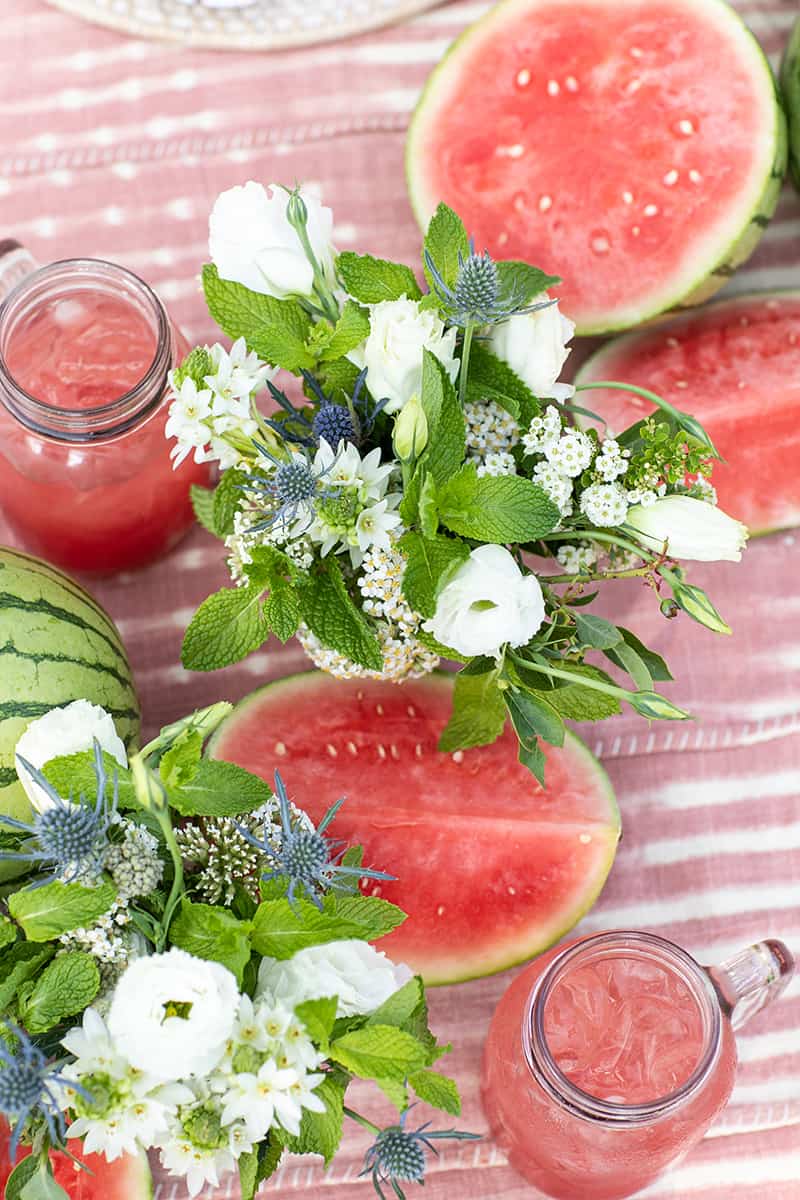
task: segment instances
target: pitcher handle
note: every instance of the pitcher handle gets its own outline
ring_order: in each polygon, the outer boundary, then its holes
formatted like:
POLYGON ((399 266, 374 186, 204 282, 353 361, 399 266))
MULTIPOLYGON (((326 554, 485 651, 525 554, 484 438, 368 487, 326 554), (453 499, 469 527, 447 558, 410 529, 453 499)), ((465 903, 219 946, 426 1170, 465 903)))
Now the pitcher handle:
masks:
POLYGON ((4 300, 11 290, 28 275, 37 269, 39 265, 27 249, 16 240, 11 238, 0 240, 0 301, 4 300))
POLYGON ((769 939, 750 946, 718 965, 707 969, 725 1014, 729 1016, 734 1029, 739 1029, 781 994, 793 976, 795 963, 792 953, 784 943, 776 939, 769 939))

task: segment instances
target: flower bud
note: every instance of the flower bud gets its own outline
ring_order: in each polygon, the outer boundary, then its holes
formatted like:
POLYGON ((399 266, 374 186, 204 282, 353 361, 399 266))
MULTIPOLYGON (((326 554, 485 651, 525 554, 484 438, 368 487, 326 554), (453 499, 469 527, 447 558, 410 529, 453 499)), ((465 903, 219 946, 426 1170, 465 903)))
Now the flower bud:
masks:
POLYGON ((689 718, 689 714, 676 706, 660 694, 652 691, 641 691, 634 693, 630 693, 628 698, 631 705, 639 714, 649 719, 683 720, 689 718))
POLYGON ((731 635, 731 629, 714 607, 705 592, 700 588, 686 584, 682 584, 674 589, 674 598, 678 606, 697 622, 718 633, 731 635))
POLYGON ((414 394, 405 404, 396 418, 393 436, 394 451, 402 462, 412 461, 419 457, 428 442, 428 424, 426 415, 418 395, 414 394))
POLYGON ((657 551, 665 550, 670 557, 699 561, 740 561, 742 551, 748 536, 747 527, 713 505, 685 495, 671 495, 662 498, 647 506, 637 505, 629 509, 625 524, 645 546, 657 551))

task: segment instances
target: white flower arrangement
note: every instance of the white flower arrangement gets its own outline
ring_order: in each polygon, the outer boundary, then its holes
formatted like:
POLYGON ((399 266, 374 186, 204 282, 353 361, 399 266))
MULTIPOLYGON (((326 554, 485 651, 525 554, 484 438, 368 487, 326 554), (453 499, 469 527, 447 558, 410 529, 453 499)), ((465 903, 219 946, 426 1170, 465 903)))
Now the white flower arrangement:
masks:
MULTIPOLYGON (((456 1115, 461 1107, 455 1082, 430 1069, 442 1053, 427 1026, 423 983, 370 944, 403 922, 401 909, 359 890, 359 881, 393 878, 362 864, 360 848, 344 848, 324 834, 339 804, 315 827, 306 814, 290 803, 280 775, 273 795, 266 783, 231 764, 203 759, 203 744, 232 707, 223 702, 169 726, 129 761, 108 713, 83 700, 34 720, 17 743, 19 778, 35 806, 30 822, 0 816, 0 860, 15 864, 18 873, 0 906, 0 1116, 12 1126, 11 1160, 21 1139, 34 1151, 12 1171, 8 1193, 68 1199, 53 1175, 48 1152, 78 1138, 84 1153, 116 1158, 149 1151, 195 1195, 238 1171, 241 1200, 252 1200, 285 1151, 320 1153, 328 1163, 337 1151, 345 1116, 369 1127, 376 1139, 364 1162, 380 1196, 383 1183, 403 1197, 402 1182, 422 1182, 431 1138, 469 1138, 469 1133, 405 1129, 412 1092, 456 1115), (398 1121, 382 1129, 344 1104, 347 1087, 353 1077, 377 1079, 398 1104, 398 1121), (208 837, 225 843, 225 886, 209 860, 208 837), (412 1177, 402 1172, 411 1152, 420 1167, 412 1177)), ((374 459, 367 467, 351 458, 340 469, 361 487, 381 490, 386 479, 374 459)))
POLYGON ((539 738, 559 744, 577 698, 586 718, 602 719, 627 704, 649 719, 684 719, 688 715, 655 689, 670 677, 667 665, 631 632, 585 610, 593 583, 634 577, 648 584, 667 618, 683 612, 718 633, 730 630, 705 594, 687 581, 678 559, 739 559, 747 530, 718 509, 709 477, 717 451, 698 422, 646 390, 614 382, 588 386, 624 387, 652 401, 655 415, 611 436, 560 379, 574 329, 550 293, 560 281, 523 262, 497 262, 475 250, 456 214, 441 204, 429 226, 422 255, 427 291, 408 266, 332 248, 332 216, 312 194, 249 183, 220 196, 211 217, 211 258, 202 275, 209 310, 234 343, 230 356, 218 346, 195 348, 172 377, 174 399, 167 431, 176 463, 188 454, 218 461, 223 475, 216 491, 193 490, 198 519, 225 542, 235 587, 208 598, 187 630, 181 658, 188 669, 215 670, 256 649, 273 633, 284 641, 296 635, 316 665, 341 678, 378 677, 399 682, 431 671, 442 657, 463 663, 453 696, 458 717, 441 735, 444 751, 493 741, 510 717, 519 736, 521 760, 542 780, 544 761, 539 738), (618 685, 597 663, 598 654, 629 675, 630 685, 618 685), (287 374, 298 379, 291 399, 280 383, 287 374))

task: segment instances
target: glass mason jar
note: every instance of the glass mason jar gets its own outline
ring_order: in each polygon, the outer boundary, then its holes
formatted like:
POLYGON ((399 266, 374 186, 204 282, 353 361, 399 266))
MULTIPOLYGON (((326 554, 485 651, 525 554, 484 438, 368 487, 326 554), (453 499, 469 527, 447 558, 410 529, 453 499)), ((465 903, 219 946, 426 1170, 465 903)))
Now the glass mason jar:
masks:
POLYGON ((661 937, 639 932, 612 932, 592 936, 558 948, 532 963, 509 987, 494 1014, 484 1053, 481 1095, 492 1134, 518 1172, 543 1193, 562 1200, 622 1200, 637 1193, 698 1142, 727 1103, 734 1084, 737 1059, 733 1030, 775 997, 790 979, 794 964, 789 950, 779 941, 766 941, 747 949, 717 968, 704 968, 682 949, 661 937), (675 1086, 663 1092, 663 1080, 675 1069, 675 1086))
POLYGON ((38 268, 20 244, 6 240, 0 248, 0 376, 0 510, 27 550, 63 567, 83 572, 106 573, 143 566, 171 549, 193 523, 189 485, 210 483, 211 466, 187 460, 174 472, 164 431, 167 415, 167 374, 187 354, 188 346, 155 293, 136 275, 114 264, 92 259, 67 260, 38 268))

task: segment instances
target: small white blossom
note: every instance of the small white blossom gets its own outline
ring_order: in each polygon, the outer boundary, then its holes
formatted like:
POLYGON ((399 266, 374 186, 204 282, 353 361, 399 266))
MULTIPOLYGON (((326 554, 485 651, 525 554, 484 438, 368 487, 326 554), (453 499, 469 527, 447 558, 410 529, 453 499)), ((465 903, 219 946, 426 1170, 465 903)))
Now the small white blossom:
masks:
POLYGON ((15 751, 15 765, 19 779, 34 809, 41 813, 53 805, 53 799, 33 780, 20 761, 21 757, 38 770, 54 758, 92 750, 95 742, 122 766, 127 767, 127 757, 125 747, 118 735, 112 718, 103 708, 81 698, 65 706, 53 708, 30 723, 17 741, 15 751))
POLYGON ((535 454, 544 453, 548 447, 558 441, 562 427, 562 420, 558 409, 553 406, 548 406, 542 416, 533 418, 529 428, 522 438, 522 444, 527 454, 535 454))
POLYGON ((646 507, 654 503, 658 498, 657 492, 650 489, 631 489, 626 492, 626 499, 630 505, 641 505, 646 507))
MULTIPOLYGON (((300 1081, 300 1076, 294 1068, 280 1068, 273 1059, 267 1059, 259 1068, 257 1073, 245 1072, 232 1076, 223 1100, 222 1119, 223 1125, 242 1120, 248 1134, 254 1142, 262 1140, 277 1121, 290 1133, 298 1135, 303 1108, 291 1091, 300 1081)), ((321 1075, 316 1082, 321 1082, 321 1075)))
POLYGON ((557 441, 548 443, 544 450, 546 458, 560 473, 574 478, 581 474, 591 463, 594 453, 594 445, 591 439, 585 433, 575 430, 566 431, 557 441))
POLYGON ((184 1177, 190 1198, 199 1195, 207 1183, 215 1188, 220 1184, 220 1176, 232 1171, 236 1168, 236 1161, 229 1145, 210 1149, 197 1146, 188 1138, 170 1137, 160 1150, 160 1159, 163 1166, 171 1175, 184 1177))
POLYGON ((628 509, 628 504, 625 491, 616 483, 595 483, 586 488, 581 497, 580 506, 582 512, 593 524, 603 527, 613 527, 624 523, 628 509))
POLYGON ((580 543, 573 545, 563 545, 558 549, 556 557, 566 574, 581 574, 590 571, 597 561, 597 550, 589 543, 580 543))
POLYGON ((536 464, 532 474, 532 480, 545 491, 548 496, 559 509, 563 518, 571 515, 573 510, 573 480, 567 475, 563 474, 549 462, 543 461, 536 464))
POLYGON ((517 423, 509 413, 494 401, 466 402, 463 409, 466 427, 466 451, 479 458, 491 452, 508 452, 519 442, 519 431, 517 423))
POLYGON ((481 477, 486 476, 515 475, 517 471, 516 461, 511 453, 493 451, 486 454, 484 460, 477 460, 477 475, 481 477))
POLYGON ((212 393, 209 388, 198 389, 196 382, 189 375, 184 379, 179 389, 174 387, 174 372, 170 372, 169 379, 175 398, 170 405, 165 430, 166 438, 176 438, 176 444, 170 452, 174 468, 178 467, 191 452, 195 450, 195 461, 204 462, 203 452, 211 437, 210 425, 212 393))
POLYGON ((629 450, 620 448, 616 440, 608 438, 601 444, 600 451, 595 460, 594 466, 595 470, 605 482, 611 482, 623 476, 628 470, 630 454, 629 450))
MULTIPOLYGON (((401 525, 401 519, 398 514, 390 509, 388 497, 362 510, 355 524, 355 534, 359 550, 363 552, 374 546, 388 551, 391 546, 391 531, 401 525)), ((400 497, 392 498, 395 505, 400 497)))
POLYGON ((117 900, 123 903, 135 897, 149 895, 160 883, 163 873, 163 864, 159 856, 159 840, 145 828, 126 818, 118 817, 114 825, 122 827, 123 837, 121 842, 112 842, 105 854, 104 867, 111 875, 117 887, 117 900))

